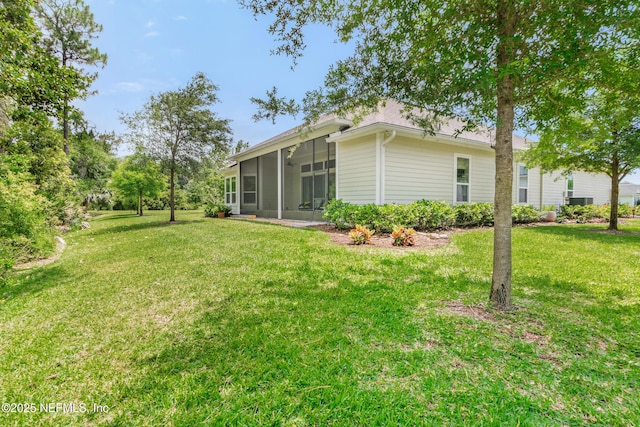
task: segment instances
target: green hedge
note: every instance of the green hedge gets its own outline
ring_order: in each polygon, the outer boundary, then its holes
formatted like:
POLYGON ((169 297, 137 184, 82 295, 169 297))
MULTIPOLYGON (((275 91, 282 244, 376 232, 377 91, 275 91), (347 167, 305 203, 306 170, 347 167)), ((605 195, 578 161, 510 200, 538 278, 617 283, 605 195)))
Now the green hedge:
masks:
MULTIPOLYGON (((565 220, 572 220, 581 223, 590 221, 594 218, 600 218, 608 220, 611 212, 611 205, 603 205, 597 206, 592 204, 590 205, 564 205, 560 207, 559 214, 558 216, 560 221, 565 220)), ((630 217, 634 215, 634 210, 627 204, 618 204, 618 217, 630 217)))
MULTIPOLYGON (((380 232, 391 232, 394 227, 410 227, 422 231, 445 230, 454 227, 467 227, 492 226, 494 222, 493 213, 493 205, 489 203, 470 203, 453 206, 446 202, 423 200, 404 205, 393 204, 377 205, 373 204, 357 205, 339 200, 333 200, 326 208, 323 218, 342 229, 353 228, 357 224, 366 226, 380 232)), ((513 222, 517 224, 539 221, 541 217, 541 213, 531 206, 515 205, 512 212, 513 222)))

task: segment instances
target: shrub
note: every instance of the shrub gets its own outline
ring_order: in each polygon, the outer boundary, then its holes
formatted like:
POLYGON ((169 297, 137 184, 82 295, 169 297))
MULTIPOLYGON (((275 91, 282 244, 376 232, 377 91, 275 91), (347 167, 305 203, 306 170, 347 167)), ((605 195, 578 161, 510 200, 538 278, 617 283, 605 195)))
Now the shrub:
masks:
POLYGON ((574 220, 579 223, 587 222, 593 219, 598 214, 596 205, 562 205, 560 208, 560 220, 574 220))
POLYGON ((423 230, 435 230, 450 229, 455 223, 456 218, 454 210, 452 206, 446 202, 431 201, 423 199, 414 203, 411 205, 416 214, 416 227, 423 230))
POLYGON ((529 205, 514 205, 512 208, 512 220, 514 224, 523 224, 536 222, 540 220, 542 214, 533 207, 529 205))
MULTIPOLYGON (((409 205, 386 204, 381 206, 377 206, 377 215, 372 216, 372 226, 376 231, 383 232, 391 232, 398 226, 415 226, 417 222, 417 218, 416 211, 413 204, 409 205)), ((366 218, 360 218, 364 220, 366 218)))
POLYGON ((51 204, 46 197, 38 194, 38 187, 30 181, 28 174, 19 171, 15 172, 11 169, 18 169, 15 165, 6 163, 0 158, 0 273, 4 277, 10 265, 16 262, 22 262, 46 255, 54 249, 53 232, 53 225, 57 225, 61 221, 56 217, 49 216, 51 204))
MULTIPOLYGON (((618 205, 618 217, 631 217, 634 213, 634 211, 629 204, 623 203, 618 205)), ((607 204, 596 207, 596 216, 602 218, 609 219, 611 211, 611 206, 607 204)))
POLYGON ((356 227, 350 231, 349 236, 355 245, 368 244, 375 231, 369 229, 365 226, 360 225, 356 225, 356 227))
POLYGON ((391 235, 393 242, 393 246, 413 246, 415 243, 415 238, 416 232, 414 228, 409 228, 395 227, 391 235))
POLYGON ((217 217, 220 212, 224 213, 226 217, 227 216, 229 215, 231 211, 230 207, 224 204, 219 204, 211 203, 206 206, 205 207, 204 212, 204 216, 207 217, 217 217))
POLYGON ((357 217, 360 206, 345 202, 339 199, 334 199, 326 206, 322 218, 334 224, 341 229, 347 229, 355 227, 357 217))
POLYGON ((493 205, 490 203, 467 203, 454 206, 455 218, 456 218, 455 225, 462 227, 492 226, 494 222, 493 211, 493 205))

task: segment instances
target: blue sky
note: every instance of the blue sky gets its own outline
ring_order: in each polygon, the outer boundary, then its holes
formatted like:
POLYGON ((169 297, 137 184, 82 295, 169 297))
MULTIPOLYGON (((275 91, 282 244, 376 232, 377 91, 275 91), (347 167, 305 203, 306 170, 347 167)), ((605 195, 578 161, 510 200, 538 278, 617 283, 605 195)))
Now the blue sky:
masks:
MULTIPOLYGON (((263 97, 266 91, 277 85, 280 95, 300 99, 306 91, 321 86, 328 67, 336 61, 349 55, 350 47, 335 42, 335 35, 328 29, 317 27, 307 32, 307 50, 293 71, 291 58, 273 55, 269 52, 278 45, 267 31, 270 21, 263 17, 256 21, 250 11, 242 9, 235 0, 86 0, 95 16, 95 20, 105 28, 93 44, 109 56, 107 66, 101 70, 93 88, 98 93, 77 104, 85 113, 87 119, 99 131, 114 131, 121 134, 125 129, 119 120, 120 112, 130 113, 141 108, 150 95, 184 86, 196 72, 203 71, 219 88, 220 102, 213 108, 223 118, 230 119, 235 141, 242 140, 255 144, 293 127, 300 123, 293 118, 280 117, 275 125, 266 121, 254 122, 251 117, 257 109, 250 101, 250 97, 263 97)), ((640 184, 640 173, 636 173, 627 179, 640 184)))
POLYGON ((250 97, 263 97, 266 91, 277 85, 279 94, 300 99, 306 90, 319 87, 330 64, 350 53, 344 45, 334 43, 335 37, 328 29, 315 28, 310 32, 307 52, 293 72, 291 58, 270 55, 270 51, 278 45, 267 31, 269 21, 264 18, 256 21, 250 11, 241 9, 236 0, 87 0, 96 21, 105 27, 93 44, 109 56, 107 66, 99 72, 99 77, 92 87, 99 92, 77 104, 85 113, 87 119, 100 131, 112 131, 121 132, 125 130, 119 119, 120 112, 132 112, 141 108, 150 95, 184 86, 196 72, 203 71, 219 88, 220 102, 213 108, 223 118, 230 119, 235 141, 242 139, 254 145, 298 124, 294 118, 280 118, 275 125, 268 121, 254 122, 250 117, 257 111, 250 101, 250 97))

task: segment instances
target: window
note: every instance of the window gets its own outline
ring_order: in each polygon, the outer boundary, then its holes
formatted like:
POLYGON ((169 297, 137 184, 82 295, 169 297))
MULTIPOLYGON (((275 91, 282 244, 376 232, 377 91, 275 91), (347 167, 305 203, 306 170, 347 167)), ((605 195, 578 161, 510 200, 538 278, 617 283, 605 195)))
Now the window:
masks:
POLYGON ((254 175, 245 175, 242 182, 243 186, 242 188, 243 194, 243 204, 257 204, 257 177, 254 175))
POLYGON ((518 183, 518 203, 528 203, 528 169, 524 166, 519 166, 518 183))
POLYGON ((574 189, 574 178, 572 173, 570 173, 567 177, 567 197, 573 197, 574 189))
POLYGON ((236 176, 233 177, 227 177, 225 180, 225 203, 229 205, 237 203, 236 196, 236 176))
POLYGON ((460 203, 469 202, 470 199, 469 194, 470 172, 470 158, 466 157, 456 156, 455 158, 456 172, 456 191, 455 202, 460 203))

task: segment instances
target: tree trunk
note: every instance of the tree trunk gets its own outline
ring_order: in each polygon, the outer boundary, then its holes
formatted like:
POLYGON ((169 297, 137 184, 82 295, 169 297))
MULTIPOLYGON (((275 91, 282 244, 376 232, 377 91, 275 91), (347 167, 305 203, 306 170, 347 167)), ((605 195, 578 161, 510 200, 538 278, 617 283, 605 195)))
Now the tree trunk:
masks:
POLYGON ((611 205, 609 223, 608 230, 618 230, 618 213, 619 191, 619 164, 618 157, 615 155, 612 163, 611 186, 611 205))
POLYGON ((65 104, 63 110, 63 128, 64 144, 63 148, 64 152, 68 157, 69 155, 69 146, 68 142, 69 134, 68 111, 68 101, 69 100, 65 99, 65 104))
POLYGON ((142 206, 143 202, 143 194, 142 189, 139 190, 138 207, 138 212, 139 216, 143 216, 143 210, 142 206))
MULTIPOLYGON (((496 164, 494 207, 494 238, 493 271, 490 300, 494 307, 501 310, 507 310, 512 308, 511 294, 512 258, 511 236, 512 224, 513 152, 512 143, 514 123, 514 87, 512 77, 507 74, 498 78, 497 87, 497 118, 495 152, 495 166, 496 164)), ((498 8, 498 19, 502 27, 500 41, 498 46, 497 67, 499 71, 507 69, 511 61, 512 53, 508 47, 509 39, 514 31, 515 21, 508 13, 508 6, 503 1, 499 1, 498 8)))
POLYGON ((174 222, 175 220, 175 210, 174 189, 175 185, 174 180, 174 176, 175 172, 174 168, 171 168, 170 173, 170 222, 174 222))

